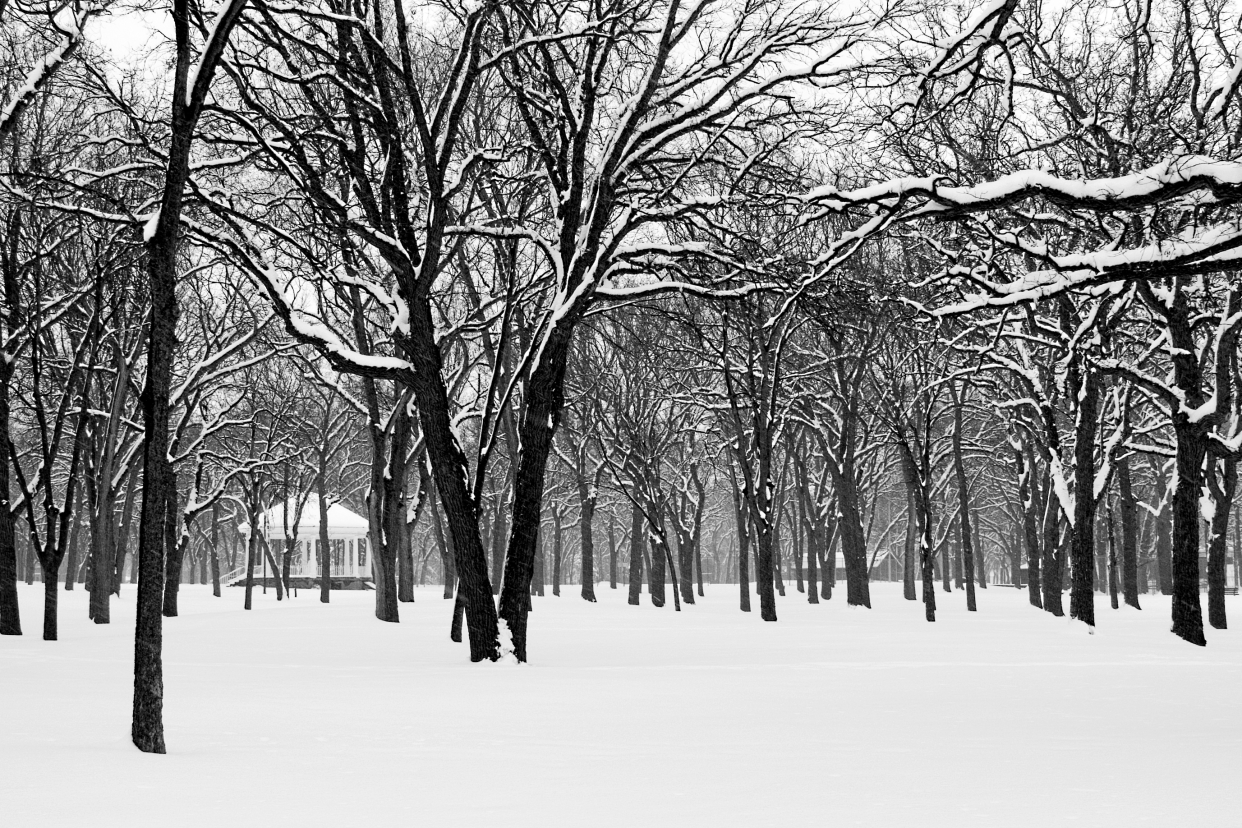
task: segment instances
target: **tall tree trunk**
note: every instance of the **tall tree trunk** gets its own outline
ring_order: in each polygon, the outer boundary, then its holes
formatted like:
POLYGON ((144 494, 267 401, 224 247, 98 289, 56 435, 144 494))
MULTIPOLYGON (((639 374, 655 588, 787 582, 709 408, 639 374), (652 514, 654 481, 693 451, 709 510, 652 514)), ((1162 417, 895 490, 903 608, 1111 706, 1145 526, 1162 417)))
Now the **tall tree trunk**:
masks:
MULTIPOLYGON (((1154 525, 1156 537, 1155 548, 1155 561, 1158 587, 1162 595, 1172 595, 1173 590, 1172 561, 1171 555, 1173 526, 1170 493, 1166 490, 1159 504, 1160 508, 1154 519, 1154 525)), ((1165 486, 1169 485, 1166 480, 1165 486)))
POLYGON ((1094 601, 1095 537, 1095 437, 1100 391, 1099 378, 1095 371, 1079 367, 1070 369, 1072 374, 1081 372, 1081 382, 1075 382, 1071 376, 1071 388, 1079 388, 1077 417, 1075 427, 1074 464, 1075 472, 1074 522, 1071 545, 1071 617, 1095 627, 1094 601))
POLYGON ((1199 502, 1203 481, 1203 467, 1206 450, 1205 426, 1188 418, 1187 410, 1203 406, 1202 379, 1184 291, 1175 284, 1173 305, 1167 318, 1175 384, 1181 392, 1180 404, 1174 403, 1172 421, 1175 438, 1175 485, 1172 498, 1172 632, 1190 643, 1205 646, 1199 588, 1199 502))
POLYGON ((807 543, 807 587, 808 603, 816 604, 820 602, 818 578, 818 561, 821 554, 821 529, 814 515, 814 505, 811 501, 811 494, 804 489, 803 496, 805 498, 803 511, 804 531, 807 543))
POLYGON ((189 175, 190 151, 195 129, 214 72, 232 28, 243 10, 245 0, 231 0, 221 7, 202 55, 194 56, 190 42, 190 12, 188 0, 175 0, 172 13, 176 42, 176 65, 172 94, 170 139, 161 199, 146 232, 147 270, 151 299, 146 379, 140 396, 144 431, 144 481, 141 511, 136 610, 134 690, 132 741, 143 752, 164 753, 162 643, 162 601, 166 522, 175 518, 167 509, 175 484, 168 456, 171 380, 177 323, 176 271, 182 201, 189 175), (191 81, 191 65, 197 65, 191 81))
POLYGON ((186 544, 178 541, 179 506, 175 473, 171 478, 171 485, 168 492, 168 517, 165 524, 166 544, 166 555, 164 571, 164 583, 162 607, 162 614, 166 617, 177 617, 178 605, 177 601, 182 574, 186 544))
POLYGON ((922 597, 925 607, 925 621, 935 622, 936 604, 934 573, 934 544, 930 505, 930 501, 923 484, 920 484, 920 507, 919 512, 920 536, 920 558, 922 581, 922 597))
POLYGON ((552 552, 553 564, 553 596, 560 597, 561 568, 563 549, 561 510, 555 503, 552 508, 553 526, 553 548, 552 552))
POLYGON ((1025 549, 1028 569, 1027 579, 1029 602, 1033 607, 1042 608, 1042 587, 1040 571, 1040 554, 1036 512, 1036 485, 1034 463, 1028 464, 1024 461, 1029 455, 1020 444, 1015 444, 1015 459, 1018 473, 1020 506, 1022 513, 1022 541, 1025 549))
POLYGON ((1214 507, 1211 519, 1207 553, 1208 606, 1209 624, 1216 629, 1227 629, 1227 620, 1225 602, 1226 572, 1226 544, 1229 518, 1237 486, 1237 461, 1229 456, 1218 462, 1209 457, 1208 481, 1214 507), (1221 473, 1218 480, 1214 467, 1219 464, 1221 473))
POLYGON ((630 554, 628 578, 628 605, 640 605, 641 588, 643 575, 643 514, 638 505, 633 504, 631 514, 630 554))
POLYGON ((838 529, 846 572, 847 603, 852 606, 870 607, 869 584, 866 545, 862 524, 862 511, 860 506, 856 473, 851 460, 836 478, 837 492, 837 504, 839 512, 838 529))
POLYGON ((958 396, 957 384, 953 384, 953 393, 955 398, 954 413, 953 454, 959 502, 960 549, 962 558, 963 580, 967 595, 967 609, 971 612, 976 611, 973 538, 970 516, 970 504, 968 480, 966 474, 962 439, 964 395, 958 396))
POLYGON ((1108 584, 1111 609, 1119 609, 1118 592, 1118 563, 1116 553, 1116 544, 1113 508, 1110 500, 1107 512, 1108 566, 1108 584))
POLYGON ((903 549, 903 597, 907 600, 917 600, 915 587, 916 579, 916 562, 915 553, 917 545, 918 534, 914 487, 915 483, 912 470, 906 467, 907 485, 907 515, 905 539, 903 549))
POLYGON ((212 504, 211 521, 210 550, 210 560, 211 580, 213 591, 213 596, 217 598, 221 597, 220 568, 218 552, 219 540, 219 500, 212 504))
POLYGON ((43 634, 43 641, 54 641, 58 638, 57 633, 59 585, 59 581, 57 569, 50 568, 45 565, 43 569, 44 603, 43 634))
POLYGON ((248 506, 248 517, 249 529, 246 546, 246 572, 244 584, 244 610, 252 610, 252 601, 254 581, 254 572, 257 559, 258 545, 257 510, 251 502, 248 506))
POLYGON ((398 601, 404 603, 414 603, 414 569, 412 535, 410 525, 403 516, 401 527, 401 535, 398 547, 398 601))
MULTIPOLYGON (((943 591, 950 594, 952 590, 952 575, 950 557, 950 545, 953 541, 954 534, 951 530, 945 537, 940 549, 940 572, 943 591)), ((951 524, 956 526, 956 519, 951 524)), ((948 511, 946 504, 946 512, 948 511)))
POLYGON ((678 579, 681 600, 688 604, 694 604, 693 579, 694 553, 694 542, 691 534, 684 531, 679 522, 676 535, 678 551, 677 557, 678 579))
POLYGON ((321 458, 321 465, 316 481, 319 524, 317 543, 320 573, 320 603, 329 603, 331 587, 331 551, 328 530, 328 506, 326 488, 326 471, 321 458))
POLYGON ((79 548, 81 519, 81 510, 83 498, 80 492, 76 502, 68 544, 64 590, 69 591, 74 590, 74 585, 79 567, 79 548))
POLYGON ((1048 475, 1043 488, 1044 495, 1043 537, 1042 541, 1040 574, 1043 608, 1054 616, 1060 617, 1064 615, 1062 600, 1062 573, 1059 546, 1059 538, 1060 522, 1056 496, 1052 489, 1052 481, 1048 475))
POLYGON ((732 489, 735 507, 734 512, 737 527, 738 547, 738 563, 740 602, 740 609, 744 612, 751 612, 749 588, 749 531, 744 509, 744 503, 737 485, 736 475, 734 473, 732 489))
MULTIPOLYGON (((6 350, 0 357, 0 635, 21 635, 20 612, 17 588, 17 553, 14 521, 11 503, 10 465, 13 452, 10 437, 10 384, 14 368, 6 350)), ((16 277, 7 267, 4 277, 7 307, 12 315, 17 289, 16 277)), ((14 320, 11 315, 7 329, 15 330, 14 320)))
MULTIPOLYGON (((378 543, 372 543, 371 554, 372 573, 376 594, 375 615, 379 620, 394 623, 399 621, 397 586, 397 559, 401 545, 406 508, 405 503, 406 462, 412 425, 408 406, 400 399, 391 438, 388 442, 388 456, 378 480, 381 528, 378 543)), ((464 598, 469 603, 469 595, 464 598)))
POLYGON ((105 480, 92 514, 93 529, 90 541, 91 545, 90 556, 91 564, 88 617, 96 624, 110 624, 110 600, 117 577, 117 567, 114 559, 117 552, 115 504, 115 493, 111 488, 110 481, 105 480))
POLYGON ((1129 457, 1124 455, 1114 462, 1117 475, 1122 543, 1121 569, 1122 573, 1121 583, 1125 603, 1140 610, 1139 602, 1137 549, 1138 545, 1137 528, 1137 503, 1133 495, 1129 457))
POLYGON ((774 589, 775 585, 774 570, 775 565, 774 544, 774 535, 770 520, 770 510, 772 505, 766 498, 760 496, 756 517, 754 521, 756 538, 756 583, 760 601, 761 618, 765 621, 773 622, 777 620, 774 589))
MULTIPOLYGON (((658 531, 652 531, 650 539, 650 563, 648 589, 651 602, 655 607, 663 607, 666 600, 666 556, 664 552, 664 541, 658 537, 658 531)), ((655 507, 652 507, 652 514, 655 515, 655 507)))
POLYGON ((615 534, 615 512, 609 511, 609 520, 608 536, 609 544, 609 583, 610 589, 617 589, 617 546, 615 534))
POLYGON ((596 602, 594 589, 595 583, 594 560, 593 520, 595 509, 595 493, 584 475, 580 475, 578 481, 578 490, 580 505, 580 517, 579 521, 581 544, 581 587, 580 594, 583 599, 590 602, 596 602))
POLYGON ((829 510, 829 516, 826 520, 826 535, 828 539, 822 568, 821 579, 822 584, 821 597, 824 601, 832 598, 837 576, 837 549, 840 539, 839 525, 832 516, 835 505, 835 500, 829 510))

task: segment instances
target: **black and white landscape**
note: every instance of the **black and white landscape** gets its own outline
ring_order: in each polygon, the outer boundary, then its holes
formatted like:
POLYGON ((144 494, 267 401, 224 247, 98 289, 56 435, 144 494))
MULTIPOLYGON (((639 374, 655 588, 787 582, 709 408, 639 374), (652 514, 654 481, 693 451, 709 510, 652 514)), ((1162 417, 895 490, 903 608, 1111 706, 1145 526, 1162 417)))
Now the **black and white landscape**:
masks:
POLYGON ((1242 763, 1242 642, 1227 630, 1242 577, 1237 468, 1242 448, 1242 5, 1236 0, 840 0, 0 0, 0 825, 792 825, 1099 826, 1228 824, 1242 763))

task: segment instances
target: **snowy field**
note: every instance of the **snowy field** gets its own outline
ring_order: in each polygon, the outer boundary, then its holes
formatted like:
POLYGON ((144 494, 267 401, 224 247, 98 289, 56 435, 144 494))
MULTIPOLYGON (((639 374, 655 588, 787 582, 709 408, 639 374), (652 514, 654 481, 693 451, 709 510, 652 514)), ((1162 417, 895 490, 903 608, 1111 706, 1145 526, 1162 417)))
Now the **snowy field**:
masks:
MULTIPOLYGON (((587 605, 570 586, 561 598, 535 599, 529 665, 470 665, 464 647, 448 641, 450 603, 426 587, 394 626, 373 619, 371 593, 335 593, 328 607, 306 592, 287 604, 256 593, 256 611, 243 613, 239 588, 213 600, 207 587, 183 586, 182 616, 165 624, 167 757, 143 755, 129 745, 133 587, 114 606, 114 625, 95 628, 86 619, 85 592, 62 593, 62 641, 39 641, 41 589, 22 587, 25 637, 0 639, 0 784, 5 828, 36 826, 641 826, 1061 826, 1242 824, 1236 793, 1242 765, 1242 633, 1210 631, 1207 649, 1192 648, 1168 634, 1168 599, 1143 595, 1145 611, 1112 611, 1100 600, 1097 634, 1029 608, 1023 592, 992 588, 980 593, 980 613, 966 614, 963 593, 941 594, 941 621, 930 626, 892 583, 873 585, 875 610, 849 610, 840 599, 811 607, 791 588, 775 625, 736 611, 736 587, 712 586, 702 604, 682 611, 626 606, 624 592, 603 585, 598 605, 587 605)), ((1230 616, 1242 624, 1242 601, 1230 597, 1230 616)))

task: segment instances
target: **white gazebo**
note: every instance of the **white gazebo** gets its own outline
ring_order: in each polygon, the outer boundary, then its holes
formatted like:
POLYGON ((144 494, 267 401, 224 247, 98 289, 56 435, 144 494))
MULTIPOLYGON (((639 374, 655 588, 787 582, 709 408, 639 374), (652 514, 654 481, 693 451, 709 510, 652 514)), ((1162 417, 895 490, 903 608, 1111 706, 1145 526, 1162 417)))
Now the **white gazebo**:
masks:
MULTIPOLYGON (((368 539, 368 520, 338 503, 332 503, 327 510, 328 553, 331 557, 331 579, 333 588, 364 588, 372 578, 368 539)), ((321 575, 321 555, 319 507, 314 495, 306 503, 296 527, 296 539, 290 567, 291 584, 307 589, 317 582, 321 575)), ((260 515, 259 529, 277 560, 283 555, 285 542, 285 504, 280 502, 260 515)), ((288 518, 292 535, 296 503, 288 503, 288 518)))

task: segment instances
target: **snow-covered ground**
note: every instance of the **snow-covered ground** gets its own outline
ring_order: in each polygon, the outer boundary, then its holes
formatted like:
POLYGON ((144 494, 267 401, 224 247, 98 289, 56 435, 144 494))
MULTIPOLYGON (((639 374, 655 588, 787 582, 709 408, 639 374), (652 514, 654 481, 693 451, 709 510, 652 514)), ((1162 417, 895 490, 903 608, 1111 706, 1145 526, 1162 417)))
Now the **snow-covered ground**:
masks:
MULTIPOLYGON (((280 605, 270 592, 247 614, 238 588, 215 600, 206 587, 183 587, 182 617, 165 622, 167 756, 144 756, 129 745, 133 587, 114 606, 114 625, 97 628, 86 620, 85 592, 62 593, 61 642, 39 641, 41 591, 22 587, 25 637, 0 639, 0 824, 7 826, 314 826, 653 825, 1094 826, 1242 824, 1236 794, 1242 763, 1242 633, 1210 631, 1207 649, 1191 647, 1168 634, 1168 599, 1144 595, 1145 611, 1111 611, 1101 599, 1097 634, 1032 609, 1016 589, 981 591, 978 615, 965 613, 963 593, 941 594, 941 621, 926 625, 919 604, 902 601, 898 584, 875 584, 872 611, 848 609, 841 598, 813 607, 791 588, 775 625, 736 611, 736 586, 711 586, 701 604, 681 611, 626 606, 624 592, 602 585, 598 605, 585 604, 569 586, 560 598, 535 599, 529 665, 470 665, 464 647, 448 641, 449 605, 434 588, 421 589, 396 626, 375 621, 371 593, 334 593, 329 607, 307 594, 280 605)), ((1242 600, 1229 598, 1229 613, 1242 625, 1242 600)))

